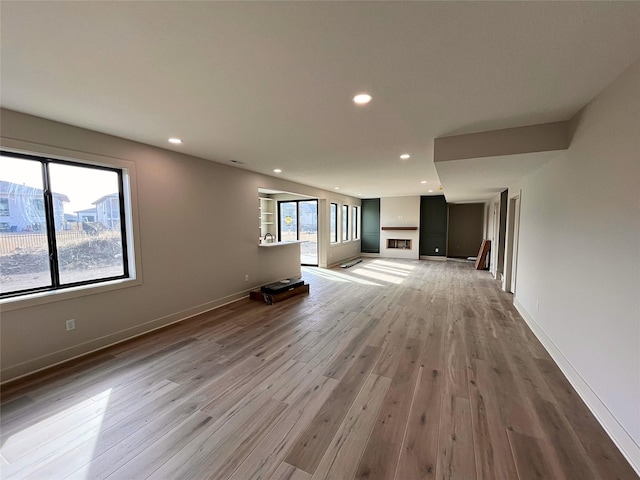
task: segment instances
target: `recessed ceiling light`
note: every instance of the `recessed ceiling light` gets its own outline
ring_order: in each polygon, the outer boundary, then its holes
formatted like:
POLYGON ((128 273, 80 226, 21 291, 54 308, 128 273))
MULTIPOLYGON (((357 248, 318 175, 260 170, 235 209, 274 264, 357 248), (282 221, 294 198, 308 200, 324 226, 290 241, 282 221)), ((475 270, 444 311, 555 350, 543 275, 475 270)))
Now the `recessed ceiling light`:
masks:
POLYGON ((427 191, 430 193, 431 193, 434 191, 431 189, 427 191))
POLYGON ((425 180, 421 181, 421 184, 426 184, 427 182, 428 181, 425 180))
POLYGON ((168 139, 169 143, 176 144, 180 144, 184 142, 181 139, 174 137, 168 139))
POLYGON ((281 173, 282 171, 282 170, 278 168, 273 170, 275 173, 281 173))
POLYGON ((337 187, 334 187, 335 190, 339 190, 339 187, 335 186, 337 187))
POLYGON ((402 154, 401 156, 400 154, 400 158, 404 160, 411 158, 409 154, 402 154))
POLYGON ((358 105, 363 105, 367 104, 372 100, 372 96, 369 94, 363 93, 357 95, 353 97, 353 102, 357 104, 358 105))

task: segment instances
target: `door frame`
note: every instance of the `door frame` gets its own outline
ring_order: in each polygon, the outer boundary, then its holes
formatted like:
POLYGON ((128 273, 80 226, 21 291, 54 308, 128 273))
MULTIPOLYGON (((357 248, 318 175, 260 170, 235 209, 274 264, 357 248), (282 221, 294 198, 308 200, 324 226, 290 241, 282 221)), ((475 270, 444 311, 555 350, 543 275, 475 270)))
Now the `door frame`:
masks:
POLYGON ((504 291, 516 294, 517 266, 519 235, 520 215, 521 195, 521 191, 516 195, 509 199, 507 217, 507 242, 505 256, 504 278, 502 287, 504 291))
POLYGON ((304 263, 301 260, 301 265, 306 266, 319 266, 319 200, 314 198, 307 199, 277 200, 277 211, 278 227, 277 231, 278 237, 278 241, 282 241, 282 230, 281 232, 282 224, 280 204, 285 203, 296 203, 296 239, 300 241, 300 211, 299 202, 308 203, 315 202, 316 206, 316 264, 304 263))

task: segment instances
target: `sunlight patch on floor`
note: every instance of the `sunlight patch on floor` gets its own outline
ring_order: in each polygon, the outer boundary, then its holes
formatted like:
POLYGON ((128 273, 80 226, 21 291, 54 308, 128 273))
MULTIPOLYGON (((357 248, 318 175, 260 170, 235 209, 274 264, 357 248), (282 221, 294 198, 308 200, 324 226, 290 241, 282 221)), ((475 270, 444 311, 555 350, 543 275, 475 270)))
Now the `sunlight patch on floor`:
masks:
MULTIPOLYGON (((34 462, 36 458, 43 461, 43 467, 54 458, 72 449, 76 458, 75 463, 83 463, 87 465, 93 460, 95 447, 101 430, 104 416, 108 408, 111 388, 100 394, 98 400, 86 399, 67 408, 9 436, 3 446, 0 452, 9 463, 2 470, 12 479, 12 473, 17 474, 16 478, 24 478, 19 472, 24 469, 29 470, 34 468, 34 462), (22 458, 28 455, 29 463, 25 463, 26 458, 22 458)), ((73 478, 89 480, 88 472, 76 472, 73 478)), ((35 471, 36 475, 47 473, 35 471)), ((28 474, 26 478, 37 478, 28 474)))
POLYGON ((365 267, 354 269, 352 273, 356 274, 382 281, 395 284, 401 284, 404 279, 384 273, 371 270, 365 267))
POLYGON ((376 259, 371 262, 371 263, 400 269, 405 270, 414 270, 415 266, 405 264, 386 260, 382 260, 376 259))
POLYGON ((302 268, 304 272, 319 276, 325 279, 336 282, 349 283, 355 283, 367 285, 378 286, 382 286, 381 284, 372 282, 367 280, 351 276, 334 270, 330 270, 313 267, 302 268))
POLYGON ((363 267, 366 268, 387 273, 404 277, 410 276, 410 272, 387 267, 386 266, 382 266, 371 264, 367 264, 367 265, 363 267))

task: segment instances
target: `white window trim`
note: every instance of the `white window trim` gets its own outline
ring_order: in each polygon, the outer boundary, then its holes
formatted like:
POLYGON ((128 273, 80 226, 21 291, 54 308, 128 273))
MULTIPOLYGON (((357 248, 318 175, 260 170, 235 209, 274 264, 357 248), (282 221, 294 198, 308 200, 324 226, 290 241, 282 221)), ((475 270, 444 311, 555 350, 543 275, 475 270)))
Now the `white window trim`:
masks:
POLYGON ((340 215, 339 208, 340 205, 338 201, 329 200, 329 242, 330 246, 334 246, 340 244, 340 231, 339 224, 340 218, 339 220, 340 215), (331 236, 331 206, 336 204, 336 223, 335 227, 336 237, 335 242, 331 236))
POLYGON ((350 205, 346 203, 342 203, 341 208, 341 243, 348 243, 352 241, 350 233, 351 224, 350 223, 350 205), (344 216, 345 212, 345 206, 346 208, 346 234, 347 238, 345 238, 345 220, 344 216))
POLYGON ((20 154, 45 156, 51 158, 98 166, 104 166, 121 169, 123 174, 125 210, 128 214, 126 218, 126 231, 130 278, 114 280, 85 285, 29 294, 6 298, 0 300, 0 310, 5 311, 11 311, 89 295, 98 294, 114 290, 143 285, 141 255, 136 254, 140 246, 138 206, 137 197, 137 181, 135 163, 127 160, 64 149, 47 145, 35 144, 18 140, 0 137, 0 145, 3 150, 20 154))

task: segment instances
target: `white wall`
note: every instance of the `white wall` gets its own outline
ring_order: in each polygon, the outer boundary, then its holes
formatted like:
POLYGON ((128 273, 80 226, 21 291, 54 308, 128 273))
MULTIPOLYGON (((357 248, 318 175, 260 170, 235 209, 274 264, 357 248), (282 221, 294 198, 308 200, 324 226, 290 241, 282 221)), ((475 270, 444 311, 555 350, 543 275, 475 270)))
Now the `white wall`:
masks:
MULTIPOLYGON (((162 149, 6 110, 1 110, 2 146, 39 153, 112 162, 127 162, 135 166, 137 180, 134 185, 137 199, 136 236, 136 252, 141 274, 139 285, 77 297, 55 296, 55 301, 26 306, 22 301, 1 304, 1 360, 3 381, 16 377, 198 313, 243 296, 253 287, 300 274, 299 245, 264 248, 258 246, 258 187, 298 193, 319 199, 323 205, 330 196, 345 203, 360 205, 360 200, 162 149), (65 319, 76 319, 76 331, 65 332, 65 319)), ((328 246, 328 212, 326 208, 320 221, 322 254, 326 259, 328 246)), ((353 256, 350 251, 332 248, 332 259, 336 261, 353 256)), ((359 242, 352 242, 351 246, 359 249, 359 242)))
MULTIPOLYGON (((407 196, 405 197, 386 197, 380 199, 380 223, 381 227, 420 227, 420 196, 407 196)), ((380 256, 391 258, 402 258, 419 259, 419 230, 409 230, 389 231, 381 230, 380 241, 380 256), (408 239, 412 240, 412 246, 411 250, 395 249, 387 249, 387 241, 388 238, 397 239, 408 239)))
POLYGON ((574 133, 570 148, 556 159, 524 178, 510 193, 521 188, 521 211, 515 304, 583 398, 627 456, 640 472, 640 121, 640 60, 590 103, 572 122, 574 133))

